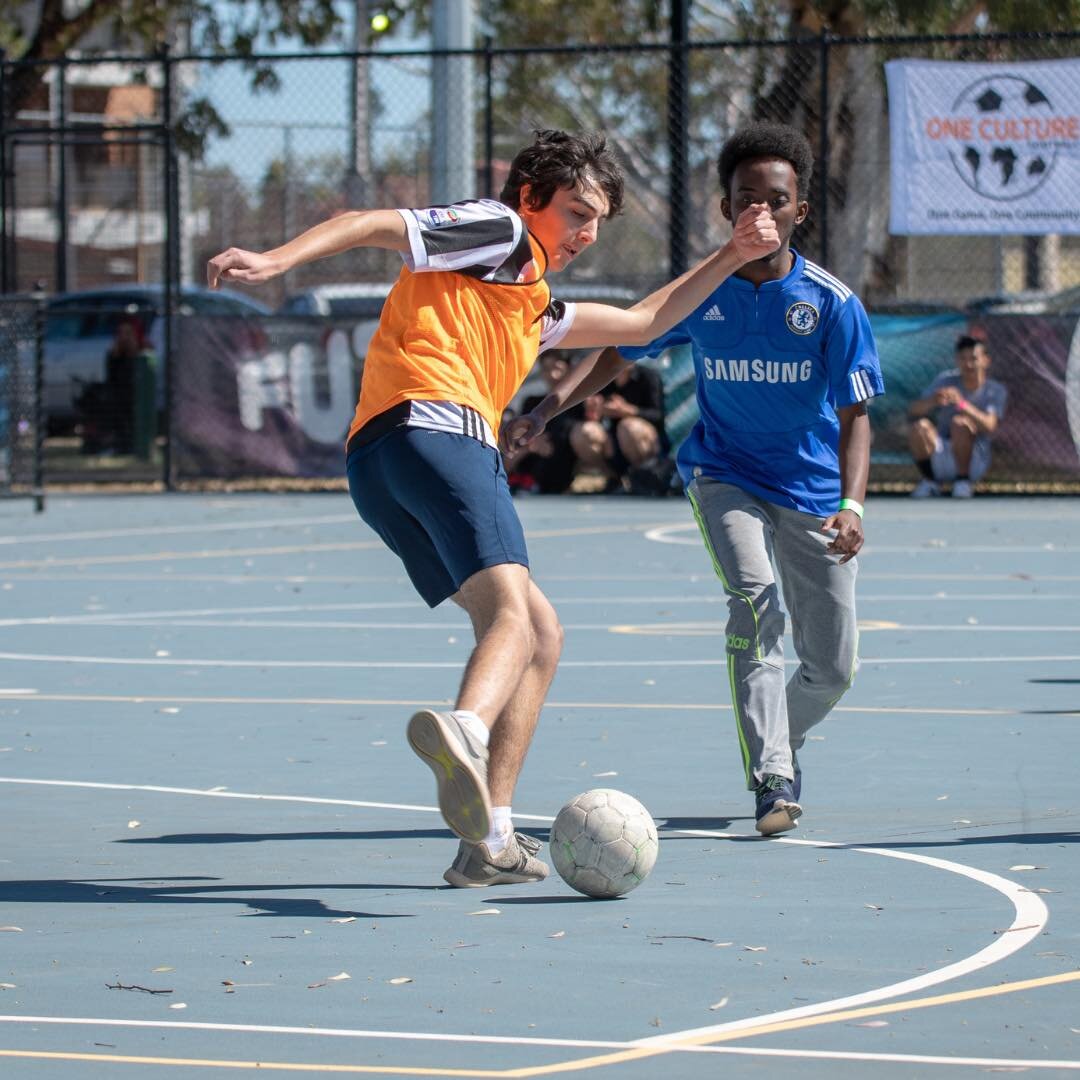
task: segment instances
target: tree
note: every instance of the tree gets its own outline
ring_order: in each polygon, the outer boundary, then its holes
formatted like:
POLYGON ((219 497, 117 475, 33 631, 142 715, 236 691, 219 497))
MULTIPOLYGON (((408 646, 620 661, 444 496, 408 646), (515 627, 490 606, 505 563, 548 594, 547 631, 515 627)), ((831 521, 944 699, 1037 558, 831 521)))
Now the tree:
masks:
MULTIPOLYGON (((78 5, 59 0, 40 0, 36 3, 10 4, 0 11, 0 46, 6 50, 9 59, 26 63, 13 65, 8 77, 5 121, 27 106, 37 93, 50 61, 58 61, 77 48, 85 54, 128 52, 150 56, 177 45, 200 53, 246 58, 254 89, 271 91, 278 84, 271 60, 257 56, 257 48, 288 40, 308 49, 338 39, 343 24, 332 0, 261 0, 257 3, 218 3, 213 0, 85 0, 78 5), (87 43, 108 42, 105 49, 87 43)), ((177 134, 186 150, 197 155, 209 133, 227 134, 228 129, 211 104, 203 98, 186 101, 184 111, 177 121, 177 134)))

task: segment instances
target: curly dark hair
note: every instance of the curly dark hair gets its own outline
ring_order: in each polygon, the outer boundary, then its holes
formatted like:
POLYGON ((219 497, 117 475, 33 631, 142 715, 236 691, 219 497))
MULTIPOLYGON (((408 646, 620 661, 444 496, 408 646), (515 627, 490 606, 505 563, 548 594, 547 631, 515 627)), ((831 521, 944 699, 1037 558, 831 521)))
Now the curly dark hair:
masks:
POLYGON ((730 185, 735 169, 745 160, 757 158, 776 158, 787 161, 792 167, 796 177, 798 199, 807 199, 813 168, 814 156, 807 138, 798 130, 788 125, 773 122, 761 121, 742 128, 729 138, 722 147, 717 163, 720 185, 724 195, 730 197, 730 185))
POLYGON ((614 217, 622 209, 624 184, 622 170, 603 135, 593 133, 571 134, 557 130, 536 130, 533 144, 518 152, 511 164, 508 177, 500 195, 500 201, 516 210, 520 208, 521 189, 526 184, 530 186, 530 208, 540 210, 548 205, 557 190, 574 187, 581 183, 593 184, 603 191, 609 203, 608 218, 614 217))

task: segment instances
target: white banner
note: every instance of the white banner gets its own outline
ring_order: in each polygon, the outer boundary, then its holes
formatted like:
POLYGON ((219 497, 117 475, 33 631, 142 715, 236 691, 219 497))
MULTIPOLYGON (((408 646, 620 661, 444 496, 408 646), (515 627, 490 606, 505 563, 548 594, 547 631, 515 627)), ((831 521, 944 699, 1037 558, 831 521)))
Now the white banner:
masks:
POLYGON ((1080 233, 1080 58, 1026 63, 980 63, 903 60, 886 63, 889 104, 891 157, 891 232, 895 234, 1008 234, 1080 233))

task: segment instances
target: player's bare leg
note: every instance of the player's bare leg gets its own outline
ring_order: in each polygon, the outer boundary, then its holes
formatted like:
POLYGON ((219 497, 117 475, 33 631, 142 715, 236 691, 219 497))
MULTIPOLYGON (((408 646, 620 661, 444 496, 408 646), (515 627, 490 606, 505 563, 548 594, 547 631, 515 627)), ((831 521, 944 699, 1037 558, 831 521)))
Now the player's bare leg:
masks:
POLYGON ((492 610, 486 584, 482 582, 480 598, 470 587, 480 575, 475 575, 453 599, 470 612, 478 644, 467 668, 457 702, 458 709, 478 713, 490 726, 487 781, 493 810, 489 834, 479 842, 464 837, 455 859, 443 876, 454 887, 473 888, 489 885, 543 881, 549 868, 536 857, 540 846, 534 838, 514 832, 510 815, 513 792, 535 729, 538 716, 561 654, 563 632, 553 608, 526 573, 529 650, 524 670, 498 663, 509 627, 499 627, 499 609, 492 610), (485 703, 499 700, 508 689, 509 695, 493 721, 485 703), (494 648, 496 657, 487 654, 494 648))
POLYGON ((532 649, 530 659, 511 696, 493 724, 489 749, 489 792, 494 805, 510 805, 515 785, 524 763, 547 691, 555 674, 563 643, 563 630, 550 603, 531 579, 529 585, 529 608, 532 649))

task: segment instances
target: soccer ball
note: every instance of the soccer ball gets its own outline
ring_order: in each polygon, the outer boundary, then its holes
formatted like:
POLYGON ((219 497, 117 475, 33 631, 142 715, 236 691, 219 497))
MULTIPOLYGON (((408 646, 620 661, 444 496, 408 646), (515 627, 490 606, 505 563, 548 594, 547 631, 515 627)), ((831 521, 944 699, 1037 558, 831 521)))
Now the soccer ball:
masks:
POLYGON ((577 891, 595 898, 614 898, 625 894, 638 886, 652 869, 658 855, 658 837, 652 817, 641 803, 626 793, 610 789, 594 789, 578 795, 559 810, 550 834, 549 848, 554 865, 564 881, 577 891))

